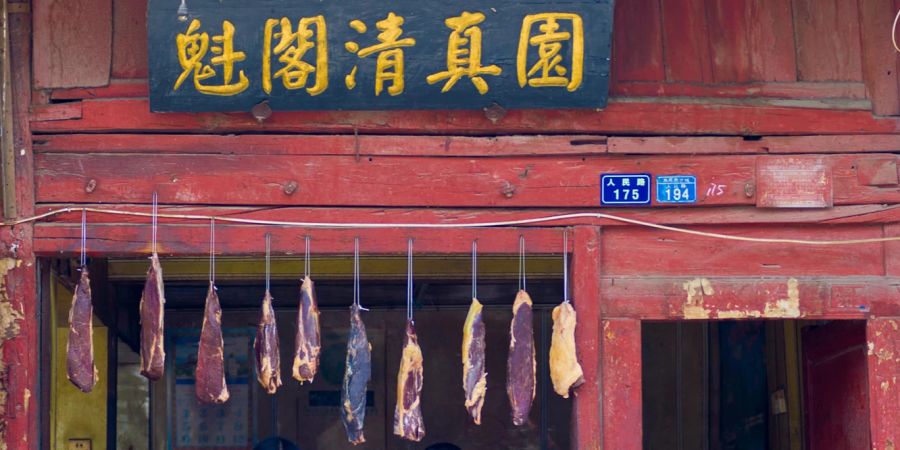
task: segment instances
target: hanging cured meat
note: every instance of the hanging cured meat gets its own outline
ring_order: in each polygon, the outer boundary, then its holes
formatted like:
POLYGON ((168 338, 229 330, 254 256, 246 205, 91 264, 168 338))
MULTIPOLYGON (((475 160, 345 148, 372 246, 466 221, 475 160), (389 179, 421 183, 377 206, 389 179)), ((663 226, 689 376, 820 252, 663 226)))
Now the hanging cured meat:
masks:
POLYGON ((92 302, 89 276, 87 267, 82 267, 80 279, 77 284, 69 314, 69 333, 67 345, 67 376, 70 381, 83 392, 91 392, 98 379, 98 372, 94 362, 92 316, 92 302))
POLYGON ((307 275, 303 280, 301 287, 301 294, 297 317, 296 351, 293 366, 293 377, 302 383, 307 382, 312 382, 317 371, 319 363, 320 342, 319 310, 317 305, 313 281, 307 275))
POLYGON ((511 407, 513 425, 520 426, 527 422, 535 394, 536 365, 533 335, 533 322, 532 301, 526 291, 519 290, 513 306, 513 318, 511 322, 507 374, 507 391, 511 407))
POLYGON ((423 356, 417 340, 417 336, 413 322, 408 320, 407 322, 397 386, 397 401, 394 418, 394 434, 404 439, 417 442, 425 436, 425 428, 421 408, 421 393, 423 385, 423 356))
POLYGON ((161 378, 164 372, 165 357, 164 344, 164 313, 165 297, 163 283, 163 275, 158 256, 154 251, 150 259, 151 263, 147 275, 140 303, 141 341, 141 374, 150 380, 157 380, 161 378))
POLYGON ((582 368, 577 360, 575 340, 575 330, 577 322, 575 310, 569 302, 563 302, 552 310, 553 328, 549 359, 550 374, 555 392, 563 397, 568 398, 570 389, 581 385, 584 381, 582 368))
POLYGON ((465 394, 465 407, 476 425, 481 423, 481 411, 486 393, 485 348, 485 327, 482 317, 483 306, 477 299, 473 298, 468 312, 463 331, 462 355, 463 367, 463 386, 465 394))
POLYGON ((275 314, 272 304, 272 299, 270 292, 266 290, 263 301, 260 321, 258 326, 254 345, 257 367, 257 375, 259 383, 267 393, 274 394, 282 384, 280 373, 280 354, 278 334, 275 314))
POLYGON ((348 439, 352 444, 357 445, 365 442, 363 430, 365 417, 367 385, 371 376, 371 345, 367 338, 366 329, 360 315, 360 307, 356 303, 351 308, 351 325, 347 349, 346 364, 341 397, 341 417, 347 433, 348 439))
POLYGON ((224 357, 224 344, 221 326, 221 308, 215 286, 211 281, 206 299, 204 315, 200 338, 195 376, 196 398, 202 402, 220 404, 228 400, 229 396, 225 378, 224 357))

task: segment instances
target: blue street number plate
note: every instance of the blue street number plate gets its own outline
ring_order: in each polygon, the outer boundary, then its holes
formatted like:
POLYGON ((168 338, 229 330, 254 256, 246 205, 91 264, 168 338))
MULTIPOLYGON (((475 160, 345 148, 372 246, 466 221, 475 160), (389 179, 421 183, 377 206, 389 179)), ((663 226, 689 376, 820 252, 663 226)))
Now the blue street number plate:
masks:
POLYGON ((651 201, 651 176, 648 174, 605 174, 601 176, 601 205, 650 205, 651 201))
POLYGON ((697 194, 696 176, 656 176, 656 199, 657 203, 666 203, 683 204, 696 203, 697 194))

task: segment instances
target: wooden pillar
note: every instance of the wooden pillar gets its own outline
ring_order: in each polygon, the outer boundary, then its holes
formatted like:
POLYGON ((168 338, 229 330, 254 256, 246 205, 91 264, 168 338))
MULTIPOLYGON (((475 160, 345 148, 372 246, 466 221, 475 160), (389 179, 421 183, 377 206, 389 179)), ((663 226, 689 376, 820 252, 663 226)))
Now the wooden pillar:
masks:
POLYGON ((602 321, 603 342, 602 347, 602 382, 603 450, 632 450, 642 448, 641 325, 640 320, 620 319, 602 321))
MULTIPOLYGON (((33 248, 33 225, 26 224, 5 228, 0 232, 0 392, 0 420, 4 425, 0 430, 0 448, 29 450, 38 448, 39 399, 39 322, 37 292, 37 273, 33 248)), ((19 217, 26 217, 34 214, 33 162, 28 114, 31 98, 31 16, 29 12, 30 3, 4 1, 9 54, 4 63, 9 65, 9 78, 2 77, 5 88, 12 91, 11 103, 0 109, 6 114, 12 113, 11 139, 2 139, 3 144, 12 146, 3 150, 6 160, 4 175, 13 175, 15 182, 11 189, 6 188, 4 201, 15 201, 15 208, 3 208, 19 217)))
POLYGON ((872 450, 881 450, 900 449, 900 316, 891 318, 878 318, 867 321, 869 400, 869 415, 872 446, 872 450))
POLYGON ((588 226, 580 226, 575 228, 572 267, 572 297, 578 320, 576 331, 577 353, 584 372, 585 383, 575 390, 573 430, 573 448, 581 450, 601 449, 601 425, 602 421, 600 404, 601 396, 600 362, 601 354, 600 331, 600 232, 598 227, 588 226))

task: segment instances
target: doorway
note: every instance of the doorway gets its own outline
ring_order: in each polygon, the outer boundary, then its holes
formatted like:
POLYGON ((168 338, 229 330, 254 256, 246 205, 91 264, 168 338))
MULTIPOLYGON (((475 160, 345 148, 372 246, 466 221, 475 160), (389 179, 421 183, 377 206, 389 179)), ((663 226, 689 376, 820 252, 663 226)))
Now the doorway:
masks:
POLYGON ((869 434, 864 321, 752 320, 748 321, 664 322, 642 324, 643 441, 645 449, 762 450, 813 450, 837 448, 854 450, 868 448, 869 434))
MULTIPOLYGON (((216 285, 223 309, 226 373, 231 399, 223 405, 199 405, 194 398, 192 381, 206 288, 206 260, 163 260, 166 283, 166 376, 153 384, 139 375, 138 343, 140 328, 138 309, 147 259, 91 260, 95 310, 95 357, 102 381, 90 395, 77 392, 65 379, 66 315, 71 298, 74 273, 66 260, 53 263, 54 290, 47 300, 55 319, 49 339, 57 341, 52 372, 58 376, 48 382, 52 398, 66 398, 46 420, 53 431, 47 448, 62 449, 71 438, 90 438, 95 448, 131 450, 195 449, 204 448, 251 450, 276 438, 305 450, 350 448, 339 418, 339 398, 344 367, 352 285, 348 271, 353 261, 345 257, 324 257, 312 263, 321 314, 322 353, 320 370, 314 382, 301 385, 290 377, 299 287, 296 271, 302 273, 302 261, 286 258, 273 261, 272 290, 280 336, 283 385, 274 396, 266 394, 256 382, 251 349, 264 288, 260 261, 242 258, 220 258, 216 285), (77 413, 86 395, 92 399, 91 414, 77 413)), ((405 258, 377 257, 363 259, 362 304, 369 310, 363 313, 372 347, 373 373, 369 384, 365 432, 368 448, 478 448, 569 449, 573 399, 562 399, 551 390, 547 363, 552 326, 550 310, 562 300, 561 257, 534 256, 528 260, 528 289, 534 301, 534 332, 537 361, 537 392, 528 424, 519 428, 511 426, 505 379, 512 301, 517 291, 517 258, 487 255, 479 259, 479 300, 485 305, 487 392, 480 427, 472 424, 463 405, 461 354, 462 330, 470 300, 469 257, 416 257, 415 318, 425 360, 422 404, 427 436, 421 443, 408 444, 392 435, 392 424, 405 316, 405 258)))

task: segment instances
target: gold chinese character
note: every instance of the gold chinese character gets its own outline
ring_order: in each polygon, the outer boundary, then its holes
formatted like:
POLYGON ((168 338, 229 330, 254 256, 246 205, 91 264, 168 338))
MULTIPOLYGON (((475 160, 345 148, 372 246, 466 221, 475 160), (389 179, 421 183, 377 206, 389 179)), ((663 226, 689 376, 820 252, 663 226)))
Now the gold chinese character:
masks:
MULTIPOLYGON (((404 89, 404 53, 402 48, 414 46, 416 42, 414 38, 399 39, 403 31, 401 27, 404 22, 404 18, 391 12, 384 19, 376 23, 377 29, 381 31, 377 37, 379 43, 362 49, 356 42, 350 41, 345 43, 346 50, 362 58, 377 52, 375 83, 375 95, 380 95, 387 80, 392 84, 386 89, 392 97, 401 94, 404 89)), ((345 78, 345 83, 348 89, 354 89, 356 85, 355 77, 358 69, 356 64, 351 71, 345 78)), ((348 25, 354 30, 361 34, 367 31, 366 24, 359 20, 354 20, 348 25)))
POLYGON ((524 18, 520 36, 517 58, 517 74, 520 87, 527 85, 534 87, 566 87, 568 91, 574 91, 580 87, 582 80, 584 47, 582 18, 578 15, 569 13, 543 13, 541 14, 529 15, 524 18), (570 40, 572 59, 568 70, 563 63, 562 43, 570 40), (538 61, 528 69, 528 47, 537 47, 538 61), (560 31, 560 21, 571 21, 571 31, 560 31), (533 25, 538 23, 539 34, 532 35, 533 25))
POLYGON ((298 23, 297 32, 293 33, 292 23, 285 16, 279 21, 275 19, 268 19, 265 24, 264 35, 263 74, 263 88, 266 93, 271 93, 272 85, 272 78, 280 78, 285 88, 291 90, 305 88, 310 74, 315 72, 315 84, 305 90, 312 96, 321 94, 328 86, 327 32, 324 17, 320 15, 309 18, 302 18, 298 23), (307 52, 315 46, 315 66, 303 60, 307 52), (278 55, 278 61, 284 65, 272 75, 271 60, 273 55, 278 55), (277 44, 272 48, 273 39, 277 39, 277 44))
POLYGON ((233 40, 235 29, 232 23, 228 21, 223 21, 223 34, 212 37, 213 44, 220 44, 210 46, 209 42, 210 38, 207 33, 197 33, 202 23, 195 18, 189 25, 186 33, 180 33, 176 36, 176 40, 179 62, 183 71, 176 81, 173 90, 177 90, 188 77, 193 75, 194 86, 197 91, 205 94, 226 96, 239 94, 248 88, 249 82, 243 70, 239 70, 239 78, 237 82, 232 83, 234 68, 235 63, 245 60, 245 52, 235 52, 233 46, 233 40), (201 82, 217 75, 216 69, 212 66, 222 66, 222 85, 205 85, 201 82), (210 64, 205 64, 203 60, 209 51, 216 55, 209 59, 210 64))
POLYGON ((462 77, 467 76, 482 96, 489 90, 487 83, 480 75, 500 75, 502 71, 500 67, 493 65, 481 67, 482 49, 482 31, 477 25, 485 20, 485 15, 479 12, 474 13, 464 12, 459 16, 445 19, 446 26, 453 30, 448 38, 447 63, 447 71, 431 74, 426 79, 429 85, 447 79, 441 91, 446 94, 462 77))

